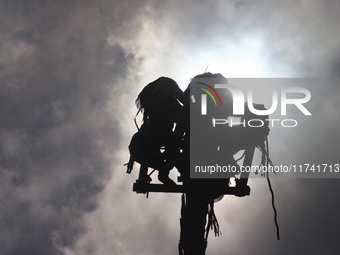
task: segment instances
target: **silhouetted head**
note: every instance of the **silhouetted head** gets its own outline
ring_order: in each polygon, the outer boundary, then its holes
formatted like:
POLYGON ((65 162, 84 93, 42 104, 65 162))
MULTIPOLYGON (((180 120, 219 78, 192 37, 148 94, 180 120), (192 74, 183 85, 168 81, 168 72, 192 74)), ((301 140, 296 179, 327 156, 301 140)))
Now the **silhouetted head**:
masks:
POLYGON ((136 106, 143 111, 145 110, 148 111, 160 109, 166 109, 169 105, 178 102, 176 100, 183 101, 183 93, 176 82, 169 78, 165 77, 161 77, 156 80, 150 83, 141 91, 136 100, 136 106))

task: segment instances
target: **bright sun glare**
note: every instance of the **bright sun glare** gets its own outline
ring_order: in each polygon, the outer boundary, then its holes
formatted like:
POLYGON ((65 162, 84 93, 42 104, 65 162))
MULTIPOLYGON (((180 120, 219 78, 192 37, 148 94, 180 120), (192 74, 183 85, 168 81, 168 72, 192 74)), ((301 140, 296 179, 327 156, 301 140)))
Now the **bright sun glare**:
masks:
POLYGON ((266 63, 262 45, 260 40, 255 38, 249 40, 242 45, 229 45, 218 50, 214 50, 201 54, 198 61, 194 62, 195 67, 192 74, 195 75, 203 73, 205 71, 213 73, 220 73, 227 78, 262 78, 269 77, 269 68, 266 63))

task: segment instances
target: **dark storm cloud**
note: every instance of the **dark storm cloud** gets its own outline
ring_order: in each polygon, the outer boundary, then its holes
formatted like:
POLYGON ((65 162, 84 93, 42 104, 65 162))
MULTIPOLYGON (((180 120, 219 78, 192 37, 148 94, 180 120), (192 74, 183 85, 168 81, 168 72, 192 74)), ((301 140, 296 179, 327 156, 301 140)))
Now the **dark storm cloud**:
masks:
MULTIPOLYGON (((72 245, 86 230, 82 218, 84 213, 92 211, 98 207, 96 197, 103 189, 112 172, 112 153, 121 146, 118 140, 119 128, 108 106, 112 98, 112 87, 129 75, 129 64, 134 62, 134 56, 125 51, 118 42, 111 46, 106 42, 110 32, 108 26, 109 14, 116 19, 117 29, 121 24, 123 19, 134 15, 135 11, 131 10, 120 13, 104 13, 105 6, 111 6, 115 3, 80 1, 30 1, 3 1, 0 10, 1 29, 0 44, 0 216, 1 235, 0 248, 2 254, 58 254, 62 248, 72 245)), ((126 89, 122 88, 118 93, 125 94, 126 89)))

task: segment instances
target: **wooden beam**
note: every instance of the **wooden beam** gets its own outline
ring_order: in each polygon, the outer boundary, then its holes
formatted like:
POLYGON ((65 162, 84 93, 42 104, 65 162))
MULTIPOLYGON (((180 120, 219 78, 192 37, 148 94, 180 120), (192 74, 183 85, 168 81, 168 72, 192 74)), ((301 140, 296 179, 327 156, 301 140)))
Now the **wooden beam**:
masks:
MULTIPOLYGON (((137 181, 133 186, 133 190, 137 193, 142 193, 144 194, 148 192, 154 192, 173 193, 184 193, 185 189, 183 185, 169 186, 171 185, 158 184, 142 183, 137 181)), ((223 190, 223 194, 226 195, 233 195, 241 197, 243 196, 247 196, 250 194, 250 190, 249 186, 242 186, 238 187, 227 187, 223 190)))

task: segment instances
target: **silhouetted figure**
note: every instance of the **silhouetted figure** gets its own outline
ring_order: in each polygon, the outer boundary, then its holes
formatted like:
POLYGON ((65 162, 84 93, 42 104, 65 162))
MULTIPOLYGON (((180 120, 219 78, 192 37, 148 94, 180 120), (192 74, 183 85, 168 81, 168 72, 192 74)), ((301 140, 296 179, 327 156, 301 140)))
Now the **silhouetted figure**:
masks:
MULTIPOLYGON (((185 255, 194 254, 198 255, 205 254, 207 243, 207 239, 210 227, 213 227, 216 236, 220 234, 219 227, 214 211, 214 200, 219 198, 223 195, 223 191, 229 184, 229 178, 239 173, 237 172, 228 175, 223 179, 190 179, 189 169, 191 164, 196 163, 194 165, 207 164, 207 155, 209 155, 208 161, 213 165, 217 163, 220 165, 230 165, 240 169, 233 156, 238 151, 257 146, 263 143, 269 131, 268 124, 256 129, 242 126, 243 125, 231 127, 227 125, 222 125, 213 127, 212 122, 212 118, 219 118, 228 119, 232 114, 232 96, 228 90, 219 90, 222 105, 216 106, 212 100, 207 100, 206 116, 201 114, 201 91, 197 88, 202 80, 207 83, 211 80, 217 79, 221 84, 225 84, 229 81, 220 74, 205 73, 205 74, 195 76, 184 93, 184 108, 187 115, 186 120, 196 120, 190 123, 196 125, 191 127, 188 121, 185 123, 186 133, 182 156, 183 156, 183 166, 181 170, 186 191, 182 198, 181 234, 179 248, 180 252, 185 255), (195 139, 195 146, 190 146, 190 139, 195 139), (195 157, 190 159, 190 155, 195 157)), ((249 119, 253 117, 246 107, 244 119, 249 119)), ((213 87, 215 84, 205 84, 213 87)), ((261 116, 265 119, 268 116, 261 116)), ((241 185, 240 189, 245 188, 241 185)))
POLYGON ((168 177, 170 170, 176 165, 176 161, 179 156, 180 150, 180 145, 183 135, 183 128, 181 128, 181 117, 183 108, 180 102, 183 100, 183 93, 174 80, 165 77, 161 77, 145 87, 138 96, 136 103, 138 108, 143 114, 143 123, 138 132, 133 137, 129 146, 131 157, 128 166, 128 171, 132 170, 133 160, 141 164, 159 171, 158 179, 165 184, 170 185, 176 185, 176 183, 168 177))

